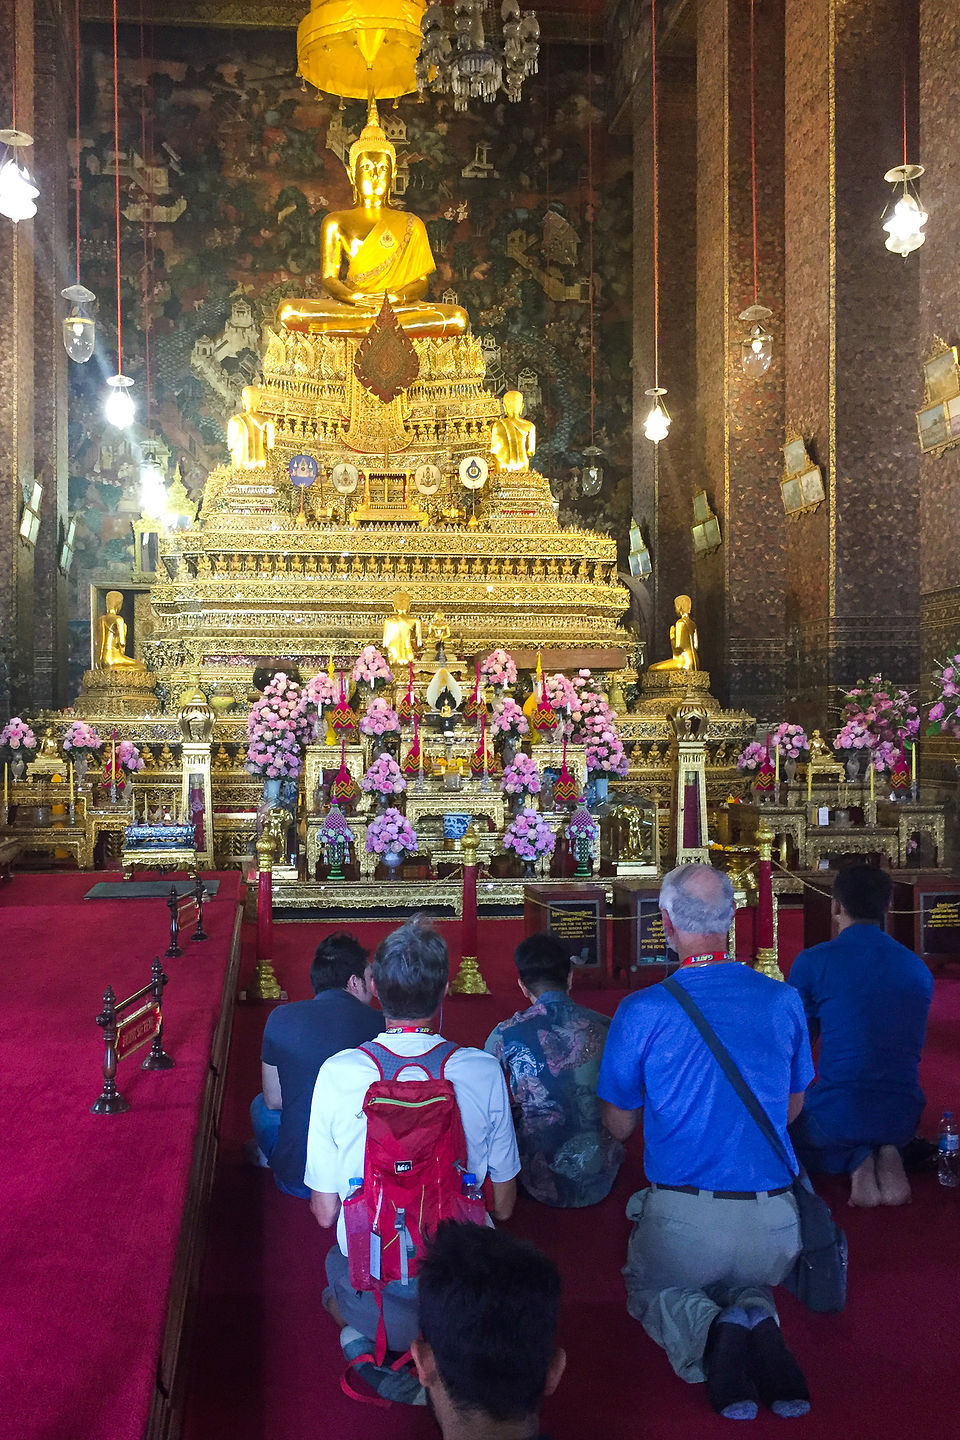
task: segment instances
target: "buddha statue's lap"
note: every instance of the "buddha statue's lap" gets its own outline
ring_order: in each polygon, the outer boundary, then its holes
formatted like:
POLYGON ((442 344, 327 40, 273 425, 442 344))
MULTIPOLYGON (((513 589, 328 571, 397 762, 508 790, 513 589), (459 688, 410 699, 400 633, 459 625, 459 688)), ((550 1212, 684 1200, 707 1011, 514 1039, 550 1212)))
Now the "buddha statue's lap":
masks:
POLYGON ((423 220, 416 216, 390 207, 389 202, 396 170, 396 151, 380 126, 374 101, 370 104, 368 122, 358 140, 351 146, 347 168, 353 186, 355 205, 351 210, 330 212, 322 223, 320 240, 322 297, 282 300, 276 318, 287 329, 349 338, 369 331, 387 298, 401 327, 411 336, 444 338, 468 332, 470 318, 460 306, 429 300, 426 295, 427 278, 436 268, 423 220))

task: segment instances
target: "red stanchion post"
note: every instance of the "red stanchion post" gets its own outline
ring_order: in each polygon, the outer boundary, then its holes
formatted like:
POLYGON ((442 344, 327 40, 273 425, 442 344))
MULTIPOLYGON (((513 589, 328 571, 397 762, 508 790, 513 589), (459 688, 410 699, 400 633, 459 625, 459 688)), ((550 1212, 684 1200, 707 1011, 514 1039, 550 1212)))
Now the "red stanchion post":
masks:
POLYGON ((461 841, 464 858, 461 927, 461 960, 458 972, 450 987, 452 993, 485 995, 490 993, 478 966, 477 862, 478 838, 471 824, 461 841))
POLYGON ((772 847, 776 837, 762 819, 755 836, 758 849, 758 893, 755 926, 756 960, 754 968, 774 979, 780 980, 784 978, 779 966, 775 937, 774 914, 774 900, 772 886, 772 847))

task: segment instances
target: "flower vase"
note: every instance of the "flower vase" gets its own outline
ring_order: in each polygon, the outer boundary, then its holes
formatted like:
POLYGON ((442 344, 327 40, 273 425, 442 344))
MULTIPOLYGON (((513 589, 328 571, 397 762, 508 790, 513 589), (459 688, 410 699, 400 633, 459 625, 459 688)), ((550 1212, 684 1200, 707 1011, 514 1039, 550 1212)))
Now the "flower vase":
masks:
POLYGON ((608 777, 604 775, 599 775, 594 778, 595 796, 595 804, 599 806, 607 802, 608 796, 608 777))
POLYGON ((536 859, 524 859, 524 880, 536 880, 536 859))
POLYGON ((346 848, 344 840, 340 839, 327 847, 328 863, 329 869, 328 880, 345 880, 343 867, 345 859, 346 848))
POLYGON ((501 753, 501 757, 503 769, 506 770, 514 761, 516 753, 516 743, 513 738, 507 737, 502 741, 501 753))
POLYGON ((87 751, 82 750, 75 750, 73 754, 74 769, 78 788, 82 788, 85 785, 88 761, 87 751))
POLYGON ((26 762, 22 753, 18 753, 12 756, 10 763, 10 772, 11 778, 15 781, 20 781, 25 777, 26 771, 26 762))
POLYGON ((574 854, 576 861, 576 867, 574 871, 574 878, 589 878, 592 872, 590 849, 590 839, 588 835, 577 835, 574 841, 574 854))
POLYGON ((783 761, 782 769, 784 778, 788 785, 793 786, 796 775, 798 762, 796 757, 788 756, 783 761))
POLYGON ((269 808, 276 807, 280 802, 281 780, 277 777, 264 777, 263 784, 263 802, 265 806, 269 808))
POLYGON ((376 799, 378 813, 385 813, 390 807, 393 797, 388 794, 377 792, 376 799))
POLYGON ((385 867, 391 870, 397 870, 403 862, 404 854, 403 850, 386 850, 381 857, 381 861, 385 867))

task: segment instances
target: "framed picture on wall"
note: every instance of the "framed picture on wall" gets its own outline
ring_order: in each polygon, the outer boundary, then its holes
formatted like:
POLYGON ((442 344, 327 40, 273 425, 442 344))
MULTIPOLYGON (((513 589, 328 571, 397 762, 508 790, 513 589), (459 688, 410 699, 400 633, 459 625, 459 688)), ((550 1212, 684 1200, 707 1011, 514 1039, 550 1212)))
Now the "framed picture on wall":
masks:
POLYGON ((925 399, 928 404, 948 400, 960 395, 960 368, 957 347, 951 346, 924 362, 925 399))

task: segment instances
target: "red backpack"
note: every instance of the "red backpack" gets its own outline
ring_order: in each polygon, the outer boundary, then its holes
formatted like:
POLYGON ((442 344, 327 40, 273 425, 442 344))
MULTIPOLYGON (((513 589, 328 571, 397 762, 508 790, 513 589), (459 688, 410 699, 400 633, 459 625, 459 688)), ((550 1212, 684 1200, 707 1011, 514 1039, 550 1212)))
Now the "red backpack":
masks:
MULTIPOLYGON (((459 1046, 445 1039, 420 1056, 400 1056, 377 1042, 358 1047, 377 1067, 381 1076, 368 1087, 363 1106, 367 1127, 362 1188, 346 1199, 343 1205, 351 1286, 360 1291, 374 1291, 379 1306, 382 1287, 397 1279, 406 1285, 416 1277, 426 1241, 443 1219, 487 1221, 483 1199, 464 1196, 462 1176, 467 1172, 467 1147, 453 1083, 445 1077, 446 1063, 459 1046), (424 1072, 427 1078, 402 1079, 401 1072, 412 1069, 424 1072)), ((381 1316, 376 1342, 376 1363, 382 1364, 387 1341, 381 1316)))

